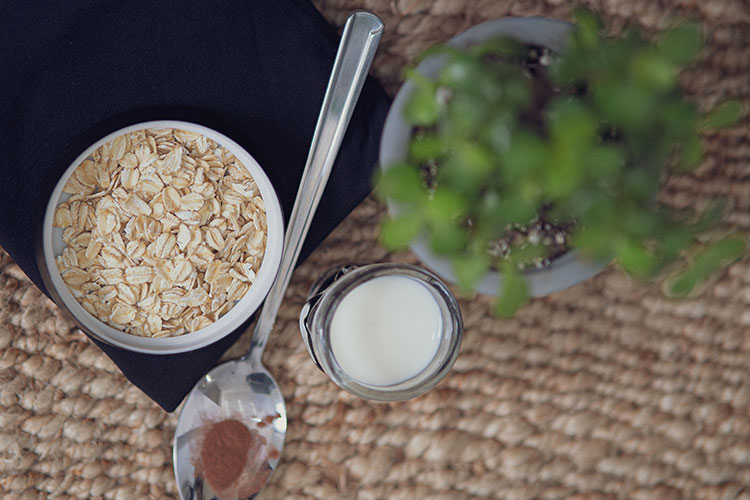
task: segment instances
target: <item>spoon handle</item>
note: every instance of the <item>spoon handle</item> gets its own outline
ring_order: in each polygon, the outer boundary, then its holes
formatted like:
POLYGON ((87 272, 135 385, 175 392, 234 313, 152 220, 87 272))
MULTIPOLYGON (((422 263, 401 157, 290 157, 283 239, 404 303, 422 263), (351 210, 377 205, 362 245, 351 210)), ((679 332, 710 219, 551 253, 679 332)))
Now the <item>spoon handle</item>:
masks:
POLYGON ((276 279, 267 296, 255 327, 252 343, 248 354, 253 362, 259 362, 276 318, 280 306, 310 225, 326 184, 356 103, 361 91, 384 28, 382 21, 373 14, 360 11, 351 15, 346 22, 312 141, 309 153, 285 235, 282 259, 276 279))

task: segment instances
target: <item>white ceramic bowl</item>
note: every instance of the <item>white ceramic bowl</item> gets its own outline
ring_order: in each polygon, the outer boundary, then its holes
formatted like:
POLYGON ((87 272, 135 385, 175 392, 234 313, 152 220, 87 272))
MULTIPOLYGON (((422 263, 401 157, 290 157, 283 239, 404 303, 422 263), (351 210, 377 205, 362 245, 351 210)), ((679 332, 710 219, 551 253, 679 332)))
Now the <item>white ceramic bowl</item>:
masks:
POLYGON ((43 226, 42 242, 44 263, 47 269, 45 280, 50 292, 61 307, 69 312, 84 331, 106 343, 133 351, 154 354, 170 354, 195 350, 217 341, 235 330, 255 312, 267 294, 279 268, 284 238, 284 228, 281 208, 275 191, 264 171, 255 159, 237 143, 217 131, 194 123, 169 120, 160 120, 140 123, 120 129, 102 138, 83 151, 71 164, 56 184, 46 208, 43 226), (57 205, 70 196, 62 192, 63 187, 78 166, 100 146, 120 135, 144 128, 175 128, 199 133, 213 140, 230 151, 250 172, 261 193, 266 211, 268 231, 266 249, 255 281, 247 292, 230 311, 209 326, 197 331, 170 338, 147 338, 129 334, 116 329, 104 323, 89 313, 75 299, 63 281, 55 262, 55 257, 61 254, 64 247, 61 229, 51 226, 57 205))

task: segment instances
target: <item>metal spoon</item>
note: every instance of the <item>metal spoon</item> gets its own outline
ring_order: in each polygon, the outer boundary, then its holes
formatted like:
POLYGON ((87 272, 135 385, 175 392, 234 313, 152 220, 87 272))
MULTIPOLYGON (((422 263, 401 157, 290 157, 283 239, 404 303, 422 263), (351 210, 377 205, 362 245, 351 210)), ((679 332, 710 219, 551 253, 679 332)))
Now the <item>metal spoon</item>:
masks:
POLYGON ((215 495, 205 478, 197 477, 195 467, 196 439, 206 425, 229 418, 237 419, 262 435, 266 442, 256 469, 248 472, 255 480, 259 490, 247 493, 251 498, 261 490, 278 464, 286 433, 286 409, 282 392, 274 378, 262 364, 261 358, 306 235, 325 186, 384 28, 382 21, 375 15, 365 12, 356 12, 349 17, 342 36, 312 141, 309 154, 285 236, 283 256, 276 280, 268 294, 255 326, 251 348, 244 357, 217 366, 196 384, 185 402, 176 427, 173 449, 174 470, 180 496, 183 500, 211 498, 215 495))

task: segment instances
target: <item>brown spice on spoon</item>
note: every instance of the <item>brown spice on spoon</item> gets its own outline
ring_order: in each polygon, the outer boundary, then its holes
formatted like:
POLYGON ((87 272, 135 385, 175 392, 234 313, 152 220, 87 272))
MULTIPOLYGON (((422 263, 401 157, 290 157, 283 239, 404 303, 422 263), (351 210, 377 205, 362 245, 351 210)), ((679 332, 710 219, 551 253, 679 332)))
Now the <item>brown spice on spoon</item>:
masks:
POLYGON ((201 449, 201 460, 206 479, 216 490, 224 489, 231 485, 240 474, 246 464, 249 450, 253 437, 248 428, 237 420, 226 420, 213 424, 204 437, 201 449))
POLYGON ((261 489, 270 473, 270 468, 265 474, 261 471, 266 461, 265 452, 266 439, 256 430, 249 430, 241 421, 234 419, 228 419, 209 425, 201 441, 196 468, 221 498, 248 497, 261 489))

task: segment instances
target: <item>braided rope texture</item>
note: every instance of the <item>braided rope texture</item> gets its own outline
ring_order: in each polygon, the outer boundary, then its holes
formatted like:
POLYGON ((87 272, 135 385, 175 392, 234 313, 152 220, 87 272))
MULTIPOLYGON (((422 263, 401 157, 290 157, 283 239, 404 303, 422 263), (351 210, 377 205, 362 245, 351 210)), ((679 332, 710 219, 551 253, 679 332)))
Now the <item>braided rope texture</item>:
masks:
MULTIPOLYGON (((289 429, 281 463, 262 499, 556 499, 750 499, 750 259, 739 262, 690 299, 675 303, 662 297, 657 286, 635 283, 613 268, 567 291, 533 301, 512 320, 501 321, 490 316, 491 299, 481 296, 461 299, 466 336, 454 371, 431 393, 406 403, 377 404, 357 399, 336 388, 310 361, 298 334, 297 317, 310 284, 324 270, 341 262, 416 261, 409 253, 388 254, 376 244, 377 225, 384 208, 368 198, 295 273, 264 360, 280 382, 288 404, 289 429)), ((177 498, 171 460, 171 442, 178 413, 167 415, 130 383, 27 279, 6 254, 0 253, 0 497, 4 499, 94 499, 177 498)), ((588 4, 602 13, 615 31, 632 22, 651 32, 685 16, 702 21, 709 39, 699 64, 682 79, 685 91, 705 107, 724 97, 738 97, 750 110, 750 6, 742 0, 604 0, 588 4)), ((510 15, 541 15, 570 19, 571 4, 565 1, 453 0, 315 0, 328 20, 340 27, 350 11, 363 7, 381 16, 388 26, 373 71, 392 95, 398 89, 402 69, 424 48, 484 20, 510 15)), ((750 230, 750 119, 734 128, 706 138, 707 159, 696 173, 670 179, 661 197, 675 207, 688 207, 720 195, 730 197, 734 206, 723 222, 727 228, 750 230)), ((226 355, 239 356, 250 344, 244 337, 226 355)))

